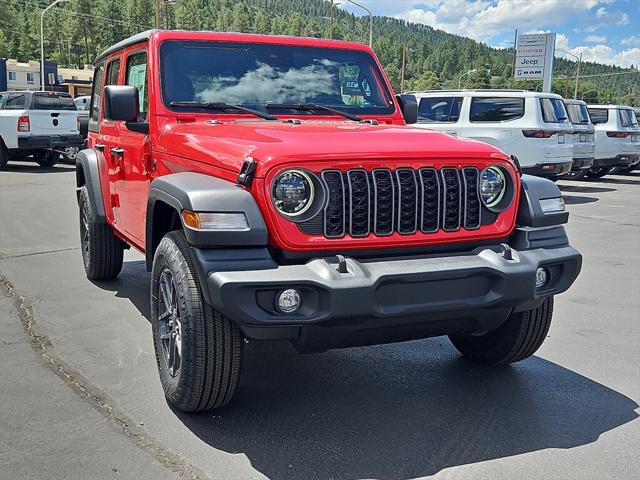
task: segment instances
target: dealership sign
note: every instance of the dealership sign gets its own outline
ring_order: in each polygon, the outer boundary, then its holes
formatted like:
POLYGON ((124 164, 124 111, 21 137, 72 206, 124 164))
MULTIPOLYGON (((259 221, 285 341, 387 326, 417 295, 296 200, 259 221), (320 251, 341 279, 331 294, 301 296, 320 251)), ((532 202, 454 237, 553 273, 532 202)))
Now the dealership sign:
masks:
POLYGON ((544 84, 543 91, 550 92, 554 53, 555 47, 555 33, 546 33, 544 34, 536 34, 520 35, 517 39, 515 63, 514 78, 523 80, 532 79, 544 79, 544 84))

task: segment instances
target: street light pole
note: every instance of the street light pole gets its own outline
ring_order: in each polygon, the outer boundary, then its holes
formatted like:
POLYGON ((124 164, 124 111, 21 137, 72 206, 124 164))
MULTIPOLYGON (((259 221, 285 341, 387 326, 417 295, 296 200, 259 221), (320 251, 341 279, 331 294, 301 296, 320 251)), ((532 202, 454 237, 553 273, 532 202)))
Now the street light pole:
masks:
POLYGON ((560 51, 565 53, 575 58, 577 61, 576 75, 574 91, 574 99, 577 99, 577 95, 579 78, 580 68, 582 60, 582 52, 581 52, 579 57, 576 55, 566 50, 562 49, 557 49, 555 50, 560 51))
POLYGON ((404 92, 405 71, 406 59, 407 51, 407 47, 403 47, 402 52, 402 59, 401 78, 401 82, 400 93, 404 92))
POLYGON ((591 92, 597 91, 597 89, 591 89, 584 92, 583 92, 581 96, 581 100, 584 100, 585 95, 591 92))
POLYGON ((353 0, 346 0, 346 1, 359 7, 366 11, 369 17, 369 46, 372 47, 373 24, 373 17, 371 12, 368 8, 361 4, 353 0))
POLYGON ((71 0, 55 0, 55 1, 43 9, 41 13, 40 24, 40 30, 41 52, 40 77, 41 91, 45 91, 45 79, 44 40, 44 14, 50 9, 56 5, 71 0))

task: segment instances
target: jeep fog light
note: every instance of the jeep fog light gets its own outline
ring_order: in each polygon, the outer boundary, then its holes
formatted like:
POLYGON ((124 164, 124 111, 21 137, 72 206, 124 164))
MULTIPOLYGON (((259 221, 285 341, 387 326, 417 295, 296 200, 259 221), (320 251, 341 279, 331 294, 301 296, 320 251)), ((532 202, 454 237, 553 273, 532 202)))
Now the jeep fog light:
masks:
POLYGON ((542 267, 538 267, 536 271, 536 288, 540 288, 544 286, 546 284, 548 276, 547 273, 546 269, 542 267))
POLYGON ((234 213, 215 213, 195 212, 188 210, 183 210, 182 217, 184 224, 188 227, 195 230, 244 231, 249 230, 249 225, 245 214, 240 212, 234 213))
POLYGON ((546 214, 551 213, 561 212, 565 210, 565 205, 564 201, 562 197, 554 197, 556 198, 540 199, 539 201, 542 212, 546 214))
POLYGON ((301 296, 298 290, 294 289, 286 289, 279 294, 277 302, 278 309, 283 313, 292 313, 298 310, 301 305, 301 296))

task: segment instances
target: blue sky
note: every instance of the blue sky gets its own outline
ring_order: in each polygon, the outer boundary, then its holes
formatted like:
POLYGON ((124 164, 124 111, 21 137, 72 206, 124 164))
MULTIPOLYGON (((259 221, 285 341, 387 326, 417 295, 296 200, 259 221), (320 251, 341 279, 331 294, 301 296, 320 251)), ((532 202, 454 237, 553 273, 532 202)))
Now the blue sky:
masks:
MULTIPOLYGON (((472 38, 496 47, 510 47, 516 27, 520 33, 547 32, 557 32, 556 47, 578 55, 582 54, 584 60, 629 67, 629 65, 640 66, 640 0, 355 0, 365 5, 376 15, 386 15, 426 24, 438 29, 472 38)), ((359 14, 363 11, 344 0, 334 0, 341 8, 359 14)), ((563 52, 557 52, 557 56, 572 58, 563 52)))

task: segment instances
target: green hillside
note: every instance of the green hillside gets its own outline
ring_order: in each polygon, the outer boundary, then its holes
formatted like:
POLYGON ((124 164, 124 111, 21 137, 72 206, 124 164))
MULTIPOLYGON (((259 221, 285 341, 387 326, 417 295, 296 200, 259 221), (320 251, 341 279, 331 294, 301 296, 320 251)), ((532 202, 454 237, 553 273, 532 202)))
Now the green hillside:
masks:
MULTIPOLYGON (((465 87, 507 87, 540 89, 540 81, 516 82, 511 79, 512 51, 495 49, 481 43, 422 25, 387 17, 374 17, 374 49, 396 90, 400 90, 403 46, 408 48, 404 90, 447 87, 457 87, 460 74, 476 68, 477 73, 466 75, 461 84, 465 87)), ((323 0, 179 0, 175 5, 163 5, 162 20, 164 28, 195 29, 329 37, 330 3, 323 0)), ((90 63, 101 50, 126 36, 151 27, 154 20, 153 0, 73 0, 47 13, 45 31, 47 56, 65 65, 79 65, 90 63)), ((41 9, 48 4, 45 0, 0 0, 0 55, 23 60, 39 58, 39 18, 41 9)), ((590 101, 640 104, 640 71, 587 62, 582 64, 578 96, 590 101)), ((335 8, 332 37, 345 40, 368 41, 368 18, 358 17, 335 8)), ((555 78, 553 90, 565 96, 572 96, 576 62, 557 58, 554 70, 555 78)))

